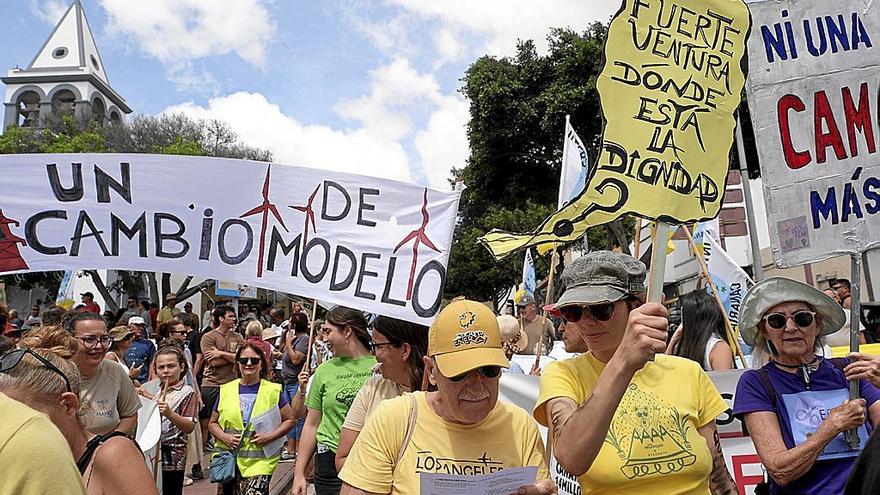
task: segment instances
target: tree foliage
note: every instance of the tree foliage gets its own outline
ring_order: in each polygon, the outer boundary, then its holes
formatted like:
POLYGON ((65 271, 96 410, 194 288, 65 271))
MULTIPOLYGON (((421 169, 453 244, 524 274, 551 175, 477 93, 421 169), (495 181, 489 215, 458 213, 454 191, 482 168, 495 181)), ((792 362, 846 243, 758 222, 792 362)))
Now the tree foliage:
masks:
MULTIPOLYGON (((549 52, 541 56, 532 41, 519 41, 515 56, 502 58, 483 56, 470 65, 464 77, 462 91, 470 103, 470 120, 468 124, 470 154, 466 167, 454 171, 455 179, 463 181, 467 187, 463 193, 459 221, 450 258, 446 290, 447 296, 463 294, 483 300, 495 300, 521 278, 522 256, 516 255, 497 263, 482 246, 476 245, 476 239, 493 228, 517 231, 531 231, 556 209, 561 162, 565 116, 569 114, 571 123, 589 150, 591 164, 595 161, 603 123, 595 84, 603 63, 603 49, 608 27, 596 22, 582 34, 566 29, 554 29, 548 37, 549 52)), ((610 248, 614 243, 625 244, 632 230, 622 226, 613 232, 603 227, 590 229, 588 237, 591 248, 610 248)), ((538 263, 538 278, 546 274, 548 261, 538 263)))
MULTIPOLYGON (((80 121, 68 114, 51 117, 42 122, 42 127, 37 129, 11 126, 0 136, 0 154, 45 153, 148 153, 219 157, 266 161, 272 161, 271 151, 242 144, 237 134, 224 122, 217 120, 195 120, 183 114, 165 114, 154 116, 138 115, 127 121, 101 126, 90 119, 80 121)), ((109 284, 101 278, 97 271, 87 270, 83 275, 91 277, 111 310, 117 309, 113 293, 134 294, 149 286, 153 302, 159 302, 161 297, 170 292, 170 275, 162 274, 163 293, 159 294, 155 274, 132 272, 120 272, 116 282, 109 284)), ((57 292, 61 279, 61 271, 0 276, 0 281, 26 289, 41 285, 52 294, 57 292)), ((175 292, 181 300, 190 297, 211 280, 191 287, 190 276, 175 292)))

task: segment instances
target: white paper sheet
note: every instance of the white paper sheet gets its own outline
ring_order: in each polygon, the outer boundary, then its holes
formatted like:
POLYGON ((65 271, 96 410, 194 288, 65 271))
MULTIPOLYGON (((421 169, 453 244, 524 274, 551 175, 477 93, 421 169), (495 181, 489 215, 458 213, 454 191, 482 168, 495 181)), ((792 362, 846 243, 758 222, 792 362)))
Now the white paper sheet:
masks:
MULTIPOLYGON (((264 434, 268 434, 274 431, 281 425, 282 419, 278 408, 274 408, 259 416, 251 419, 251 427, 255 433, 264 434)), ((282 448, 286 441, 286 436, 283 436, 263 446, 264 455, 271 456, 278 453, 282 448)))
POLYGON ((537 467, 531 465, 530 467, 510 468, 486 475, 480 476, 463 476, 434 473, 420 473, 420 495, 508 495, 512 493, 516 493, 519 487, 534 484, 537 476, 537 467))

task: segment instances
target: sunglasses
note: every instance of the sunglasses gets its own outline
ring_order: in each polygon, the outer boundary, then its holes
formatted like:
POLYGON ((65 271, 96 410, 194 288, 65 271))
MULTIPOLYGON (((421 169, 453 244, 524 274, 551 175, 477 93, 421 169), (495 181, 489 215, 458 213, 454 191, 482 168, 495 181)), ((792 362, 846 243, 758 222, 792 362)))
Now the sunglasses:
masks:
POLYGON ((8 352, 0 357, 0 373, 4 373, 16 367, 22 360, 25 355, 31 355, 41 363, 44 367, 57 374, 63 379, 68 392, 72 392, 70 382, 64 373, 44 357, 28 348, 19 348, 8 352))
POLYGON ((498 377, 501 373, 501 367, 497 366, 482 366, 475 370, 471 370, 465 373, 447 378, 453 382, 460 382, 464 380, 472 371, 477 371, 485 377, 490 379, 498 377))
POLYGON ((816 313, 806 310, 796 311, 796 312, 789 316, 782 313, 772 313, 764 316, 763 320, 769 327, 778 330, 785 328, 788 319, 791 319, 798 327, 803 328, 808 327, 814 323, 816 313))
POLYGON ((579 305, 565 306, 558 309, 567 322, 577 323, 586 315, 592 315, 593 318, 599 321, 608 321, 614 315, 615 303, 603 303, 591 305, 579 305))
POLYGON ((256 365, 261 363, 261 359, 258 357, 239 357, 237 360, 238 363, 244 365, 256 365))

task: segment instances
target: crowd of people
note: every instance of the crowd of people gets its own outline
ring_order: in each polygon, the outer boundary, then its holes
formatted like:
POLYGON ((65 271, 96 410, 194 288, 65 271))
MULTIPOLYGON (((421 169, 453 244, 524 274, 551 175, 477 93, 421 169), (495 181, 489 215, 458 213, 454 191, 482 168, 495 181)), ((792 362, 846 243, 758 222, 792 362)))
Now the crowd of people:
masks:
MULTIPOLYGON (((220 495, 266 495, 279 462, 295 461, 291 494, 305 495, 311 483, 317 494, 417 494, 422 472, 478 476, 513 467, 535 466, 538 478, 517 493, 556 494, 548 463, 550 452, 561 467, 578 478, 582 493, 739 493, 725 462, 715 420, 729 409, 707 373, 736 367, 722 312, 713 298, 701 290, 680 296, 681 324, 670 334, 668 307, 645 299, 645 264, 623 254, 598 250, 572 261, 561 275, 562 292, 556 303, 540 309, 531 295, 518 300, 518 315, 496 315, 489 305, 457 297, 442 309, 429 327, 338 305, 327 311, 323 321, 312 321, 297 303, 288 316, 282 308, 216 306, 200 318, 188 303, 180 311, 172 295, 154 316, 132 296, 124 310, 107 319, 87 293, 79 309, 35 308, 19 328, 15 314, 0 311, 0 328, 19 330, 0 355, 0 461, 22 467, 4 476, 1 493, 43 493, 158 493, 152 470, 161 470, 163 494, 183 493, 183 486, 210 476, 220 495), (150 467, 132 437, 142 403, 137 394, 155 402, 163 421, 158 463, 150 467), (539 374, 539 396, 532 412, 498 399, 502 373, 539 374), (526 371, 517 358, 538 353, 558 357, 526 371), (210 467, 201 465, 203 451, 212 452, 210 467), (548 428, 546 449, 538 424, 548 428)), ((826 358, 825 340, 847 326, 846 294, 830 294, 791 279, 774 277, 759 281, 743 297, 739 327, 743 341, 767 362, 741 374, 731 413, 745 424, 766 472, 755 493, 876 493, 880 476, 873 462, 880 454, 880 441, 872 433, 880 417, 880 357, 853 352, 845 358, 826 358), (859 382, 859 399, 849 400, 849 381, 859 382)))

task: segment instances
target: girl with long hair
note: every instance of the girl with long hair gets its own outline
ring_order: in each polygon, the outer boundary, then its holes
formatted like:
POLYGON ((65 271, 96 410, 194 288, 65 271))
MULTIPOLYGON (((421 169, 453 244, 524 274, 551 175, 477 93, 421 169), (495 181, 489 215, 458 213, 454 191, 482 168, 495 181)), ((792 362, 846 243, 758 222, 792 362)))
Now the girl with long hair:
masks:
POLYGON ((337 471, 341 470, 352 447, 367 419, 383 400, 399 396, 406 392, 421 390, 424 372, 424 357, 427 353, 428 343, 428 328, 417 324, 380 315, 373 324, 371 347, 377 360, 380 374, 373 377, 364 384, 358 393, 343 423, 335 461, 337 471))
MULTIPOLYGON (((317 449, 314 484, 317 495, 337 495, 342 488, 334 462, 338 448, 341 426, 355 397, 363 384, 370 378, 377 359, 370 353, 371 339, 367 329, 367 321, 360 310, 338 306, 329 311, 321 330, 333 358, 321 364, 312 378, 305 404, 308 409, 306 420, 298 446, 297 459, 301 460, 310 459, 317 449)), ((306 469, 307 462, 296 462, 292 495, 303 495, 307 494, 306 469)))
POLYGON ((682 322, 671 339, 666 353, 692 360, 700 364, 705 371, 713 371, 730 369, 734 368, 732 349, 725 339, 726 328, 723 315, 715 299, 704 290, 697 290, 680 297, 682 322))

